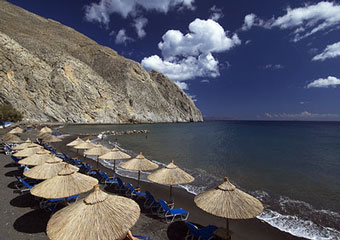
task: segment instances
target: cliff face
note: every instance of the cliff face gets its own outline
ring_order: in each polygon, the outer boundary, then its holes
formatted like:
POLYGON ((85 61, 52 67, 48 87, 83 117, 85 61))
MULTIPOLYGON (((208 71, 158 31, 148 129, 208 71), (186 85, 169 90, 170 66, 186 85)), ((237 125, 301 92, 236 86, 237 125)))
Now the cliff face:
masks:
POLYGON ((119 55, 112 49, 102 46, 80 33, 55 21, 38 16, 5 1, 0 0, 0 102, 8 102, 24 114, 25 118, 31 121, 49 121, 91 123, 164 122, 202 121, 202 116, 190 98, 169 79, 162 74, 155 71, 146 72, 140 64, 119 55))

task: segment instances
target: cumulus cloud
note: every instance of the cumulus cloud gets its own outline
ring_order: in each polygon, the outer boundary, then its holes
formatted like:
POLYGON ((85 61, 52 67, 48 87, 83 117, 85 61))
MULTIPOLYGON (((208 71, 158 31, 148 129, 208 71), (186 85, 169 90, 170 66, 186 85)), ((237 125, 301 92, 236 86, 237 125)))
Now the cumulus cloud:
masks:
POLYGON ((216 77, 220 75, 219 70, 219 62, 211 53, 217 53, 224 52, 242 43, 236 34, 230 37, 226 35, 226 33, 221 25, 210 19, 206 20, 196 19, 189 24, 189 32, 184 35, 181 31, 175 30, 169 30, 162 36, 162 40, 158 45, 163 58, 156 55, 144 58, 141 63, 148 70, 153 69, 161 72, 173 80, 178 81, 192 79, 198 77, 216 77))
POLYGON ((222 18, 224 17, 224 15, 222 11, 222 9, 216 7, 216 5, 213 5, 210 9, 210 14, 211 12, 210 19, 211 19, 215 21, 217 21, 222 18))
POLYGON ((176 81, 175 82, 175 83, 180 89, 184 90, 188 90, 189 88, 188 89, 188 84, 184 82, 176 81))
POLYGON ((207 79, 204 79, 199 82, 205 83, 209 83, 211 82, 207 79))
POLYGON ((323 61, 329 58, 333 58, 338 57, 340 56, 340 42, 338 42, 327 46, 321 53, 313 57, 312 61, 323 61))
POLYGON ((287 8, 285 15, 265 21, 259 18, 253 13, 249 14, 245 17, 243 28, 241 29, 245 31, 250 29, 254 26, 258 26, 266 28, 272 28, 287 29, 292 30, 293 41, 298 41, 319 32, 324 30, 328 30, 333 27, 340 25, 340 5, 334 2, 321 1, 321 2, 314 4, 292 9, 293 8, 287 8))
POLYGON ((304 111, 300 113, 266 113, 264 114, 265 118, 273 120, 337 120, 340 118, 340 114, 326 113, 313 113, 306 111, 304 111))
POLYGON ((316 80, 315 80, 307 85, 307 88, 320 88, 337 87, 335 86, 340 85, 340 79, 337 78, 332 76, 327 77, 329 78, 320 78, 316 80))
POLYGON ((143 17, 138 17, 140 18, 135 19, 133 25, 135 27, 138 37, 141 38, 145 37, 146 33, 144 29, 144 28, 148 22, 148 20, 147 19, 143 17))
POLYGON ((121 15, 123 18, 127 18, 129 16, 136 17, 139 11, 155 11, 163 13, 167 13, 170 9, 184 9, 182 8, 190 9, 194 9, 193 2, 194 4, 194 0, 147 0, 149 1, 141 0, 123 0, 125 1, 117 0, 101 0, 97 3, 92 3, 85 6, 85 19, 90 22, 95 22, 103 24, 108 25, 110 21, 110 15, 114 13, 121 15))
POLYGON ((126 33, 125 29, 120 29, 115 38, 115 43, 118 44, 125 44, 129 41, 133 41, 133 39, 127 36, 126 33))
POLYGON ((277 70, 282 69, 285 67, 283 65, 279 64, 268 64, 264 66, 263 69, 268 69, 277 70))

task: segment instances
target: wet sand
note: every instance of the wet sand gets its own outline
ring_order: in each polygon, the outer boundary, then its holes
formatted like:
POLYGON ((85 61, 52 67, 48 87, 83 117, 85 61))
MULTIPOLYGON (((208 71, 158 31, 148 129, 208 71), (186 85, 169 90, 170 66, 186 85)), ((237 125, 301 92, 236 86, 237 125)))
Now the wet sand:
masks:
MULTIPOLYGON (((50 216, 48 212, 39 209, 37 201, 29 194, 20 195, 14 192, 15 174, 20 174, 17 167, 13 166, 10 156, 0 154, 1 169, 0 170, 1 192, 0 212, 2 216, 0 219, 0 240, 11 239, 48 239, 45 232, 47 223, 50 216)), ((179 220, 169 225, 159 218, 154 216, 142 208, 142 213, 140 218, 132 229, 133 234, 150 236, 154 240, 161 240, 168 239, 179 240, 184 239, 187 230, 185 224, 179 220)), ((233 232, 232 239, 237 240, 249 239, 262 240, 301 239, 279 230, 257 219, 249 220, 230 220, 230 228, 233 232)), ((225 227, 225 220, 221 218, 215 217, 199 209, 193 201, 194 195, 181 188, 173 188, 173 195, 175 198, 175 207, 184 208, 190 212, 189 221, 205 226, 211 224, 221 227, 225 227)), ((65 153, 72 157, 76 157, 96 167, 96 162, 77 154, 75 150, 65 145, 77 137, 69 136, 64 138, 62 142, 53 144, 57 151, 65 153)), ((149 190, 156 198, 161 198, 167 200, 169 196, 169 187, 153 183, 141 182, 141 191, 149 190)), ((109 176, 113 176, 113 171, 99 164, 99 169, 107 172, 109 176)), ((115 193, 113 187, 106 187, 102 185, 101 188, 108 192, 115 193)), ((123 181, 127 181, 135 185, 137 180, 121 177, 123 181)), ((21 137, 32 136, 31 132, 21 137)), ((142 201, 138 201, 142 207, 142 201)), ((1 135, 4 130, 0 130, 1 135)), ((83 197, 88 194, 83 194, 83 197)))

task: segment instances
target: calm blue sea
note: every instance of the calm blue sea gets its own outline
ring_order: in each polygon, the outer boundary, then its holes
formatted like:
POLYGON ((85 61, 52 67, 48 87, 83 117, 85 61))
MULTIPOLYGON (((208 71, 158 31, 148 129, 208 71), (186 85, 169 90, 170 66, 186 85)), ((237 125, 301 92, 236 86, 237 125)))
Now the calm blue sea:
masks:
MULTIPOLYGON (((180 167, 192 174, 196 179, 194 183, 182 187, 195 194, 221 183, 226 175, 233 183, 245 191, 259 198, 265 205, 265 211, 259 218, 280 229, 296 235, 312 239, 340 239, 340 123, 334 122, 284 122, 250 121, 206 121, 202 123, 152 124, 130 125, 67 125, 61 131, 78 134, 83 133, 99 133, 105 131, 139 130, 143 129, 150 130, 148 134, 138 134, 119 136, 107 135, 105 139, 107 144, 112 143, 117 137, 120 147, 132 154, 142 152, 149 159, 165 164, 173 160, 180 167)), ((136 178, 136 173, 124 171, 120 169, 118 173, 136 178)), ((101 164, 111 166, 106 161, 101 164)))

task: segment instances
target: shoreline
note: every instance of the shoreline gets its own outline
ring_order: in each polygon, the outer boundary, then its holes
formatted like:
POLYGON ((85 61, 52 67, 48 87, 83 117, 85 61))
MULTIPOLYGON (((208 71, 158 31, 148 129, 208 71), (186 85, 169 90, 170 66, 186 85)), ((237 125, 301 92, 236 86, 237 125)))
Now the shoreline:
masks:
MULTIPOLYGON (((248 239, 289 239, 306 239, 291 235, 290 233, 284 232, 256 218, 252 219, 246 220, 229 220, 230 225, 230 229, 234 232, 233 239, 241 239, 239 240, 248 239)), ((225 219, 214 216, 204 212, 195 205, 194 200, 195 195, 182 188, 173 188, 173 194, 175 197, 175 207, 184 208, 190 212, 189 221, 204 226, 211 224, 221 227, 225 227, 225 219)), ((65 145, 77 137, 71 134, 64 138, 61 142, 52 144, 57 150, 57 151, 65 153, 71 157, 75 157, 94 166, 96 162, 92 159, 86 158, 79 154, 75 153, 77 152, 65 145)), ((156 198, 168 199, 169 191, 169 187, 163 185, 141 181, 141 190, 144 191, 149 190, 156 198)), ((99 164, 99 169, 107 172, 111 177, 113 174, 113 170, 99 164)), ((131 178, 120 176, 123 181, 127 181, 136 186, 137 181, 131 178)))

